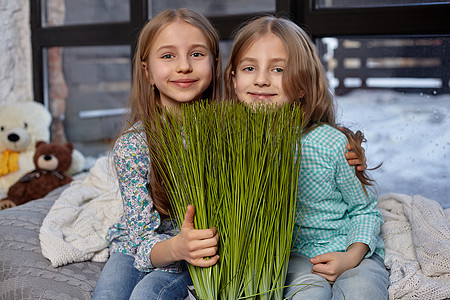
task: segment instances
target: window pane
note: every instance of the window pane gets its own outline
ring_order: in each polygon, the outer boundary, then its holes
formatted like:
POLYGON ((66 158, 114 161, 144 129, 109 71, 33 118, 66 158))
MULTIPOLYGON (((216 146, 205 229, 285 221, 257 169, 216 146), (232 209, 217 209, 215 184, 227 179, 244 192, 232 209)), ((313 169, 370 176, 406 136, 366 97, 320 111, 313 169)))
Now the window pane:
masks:
POLYGON ((98 23, 121 22, 129 21, 130 14, 129 1, 115 0, 102 1, 80 0, 42 0, 42 9, 43 13, 42 20, 43 26, 50 26, 73 25, 98 23))
POLYGON ((316 2, 317 8, 321 9, 322 8, 352 8, 375 7, 381 7, 403 5, 421 4, 444 3, 449 1, 437 0, 318 0, 316 2))
POLYGON ((182 7, 184 7, 192 9, 207 16, 229 15, 250 13, 267 12, 275 12, 275 0, 246 0, 248 1, 236 0, 221 1, 213 0, 176 0, 172 1, 160 0, 149 0, 149 17, 153 16, 165 9, 176 9, 182 7))
POLYGON ((343 94, 355 88, 394 88, 399 91, 413 91, 437 94, 449 92, 449 79, 450 75, 448 71, 449 61, 447 50, 450 45, 450 37, 439 37, 425 38, 416 38, 325 38, 319 41, 319 45, 323 49, 331 81, 336 89, 336 94, 343 94))
POLYGON ((56 47, 47 49, 48 73, 48 99, 54 120, 52 127, 52 140, 61 141, 65 138, 75 144, 75 148, 79 150, 86 156, 95 156, 108 150, 108 142, 118 134, 124 120, 125 107, 130 89, 131 72, 130 47, 126 46, 108 46, 103 47, 56 47))
POLYGON ((335 88, 338 110, 338 122, 354 130, 362 130, 367 139, 366 152, 369 168, 383 163, 380 169, 370 172, 376 181, 379 195, 391 192, 412 195, 418 194, 437 201, 445 207, 450 207, 450 144, 450 122, 449 55, 448 51, 450 43, 448 38, 363 39, 325 38, 318 41, 319 48, 328 70, 329 78, 335 88))

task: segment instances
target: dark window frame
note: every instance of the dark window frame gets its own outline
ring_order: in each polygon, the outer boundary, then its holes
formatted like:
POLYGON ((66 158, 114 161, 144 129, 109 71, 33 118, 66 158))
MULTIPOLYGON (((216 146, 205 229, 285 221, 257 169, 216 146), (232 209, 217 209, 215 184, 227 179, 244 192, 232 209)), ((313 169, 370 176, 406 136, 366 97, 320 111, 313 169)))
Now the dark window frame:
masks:
POLYGON ((450 35, 450 1, 445 3, 433 4, 392 5, 387 7, 383 7, 320 9, 316 8, 316 0, 308 0, 296 1, 292 0, 291 10, 293 18, 298 24, 303 25, 314 38, 328 36, 374 36, 378 35, 387 36, 425 36, 442 35, 446 36, 450 35))
MULTIPOLYGON (((450 93, 449 76, 444 70, 450 67, 450 52, 448 40, 450 36, 450 19, 445 16, 450 16, 450 0, 445 3, 398 5, 393 5, 381 7, 347 8, 324 8, 320 9, 316 7, 317 0, 307 0, 295 2, 296 6, 292 8, 294 20, 299 24, 316 40, 324 37, 363 38, 426 38, 443 37, 447 38, 441 48, 448 55, 442 55, 441 67, 435 69, 440 74, 443 84, 442 88, 396 88, 400 91, 434 93, 450 93)), ((341 85, 337 88, 336 93, 356 89, 346 89, 341 85)), ((360 88, 367 89, 364 81, 360 88)))
MULTIPOLYGON (((283 15, 291 18, 300 25, 314 38, 329 36, 450 36, 450 2, 439 4, 420 4, 367 8, 331 9, 316 9, 315 0, 275 0, 277 15, 283 15)), ((129 0, 130 6, 130 18, 128 22, 94 24, 47 27, 42 27, 42 0, 30 0, 30 15, 32 46, 33 72, 33 87, 35 100, 44 104, 44 78, 44 48, 57 46, 66 47, 72 46, 115 45, 130 45, 133 51, 139 31, 148 19, 148 13, 147 0, 129 0)), ((218 16, 209 18, 218 30, 222 39, 231 39, 234 28, 255 15, 249 14, 218 16)))
POLYGON ((130 18, 128 22, 106 23, 97 24, 75 25, 48 27, 44 27, 42 23, 42 0, 30 0, 30 15, 33 65, 33 81, 34 99, 39 102, 44 103, 45 78, 44 61, 44 49, 48 47, 94 46, 121 45, 129 45, 134 49, 137 36, 140 30, 147 20, 147 0, 129 0, 130 6, 130 18))

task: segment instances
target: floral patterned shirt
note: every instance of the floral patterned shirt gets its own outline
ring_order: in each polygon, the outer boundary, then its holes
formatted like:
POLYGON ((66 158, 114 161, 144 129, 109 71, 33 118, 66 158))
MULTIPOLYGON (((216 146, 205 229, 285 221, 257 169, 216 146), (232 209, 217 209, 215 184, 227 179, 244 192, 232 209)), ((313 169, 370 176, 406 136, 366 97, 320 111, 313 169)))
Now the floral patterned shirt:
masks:
POLYGON ((133 126, 135 130, 130 131, 126 133, 117 140, 114 147, 114 161, 117 173, 123 204, 124 213, 119 222, 113 225, 108 231, 106 239, 110 244, 110 248, 112 252, 118 252, 130 255, 135 258, 134 266, 139 270, 144 272, 148 272, 156 269, 171 272, 178 272, 182 269, 179 262, 163 268, 154 268, 150 259, 150 254, 153 246, 157 243, 170 238, 177 234, 177 229, 173 224, 171 220, 167 219, 161 222, 161 218, 154 206, 147 187, 151 175, 149 171, 150 161, 150 156, 145 134, 144 127, 140 121, 133 126))
POLYGON ((353 243, 362 242, 369 246, 369 250, 365 257, 370 257, 374 252, 384 258, 384 244, 379 235, 383 221, 382 216, 376 207, 378 200, 376 196, 368 190, 366 195, 358 178, 356 177, 354 167, 349 165, 344 155, 348 141, 345 135, 337 129, 327 125, 323 125, 302 136, 301 164, 297 200, 297 218, 294 230, 294 242, 293 251, 311 258, 324 253, 344 251, 353 243), (306 208, 304 214, 300 213, 302 208, 306 208))

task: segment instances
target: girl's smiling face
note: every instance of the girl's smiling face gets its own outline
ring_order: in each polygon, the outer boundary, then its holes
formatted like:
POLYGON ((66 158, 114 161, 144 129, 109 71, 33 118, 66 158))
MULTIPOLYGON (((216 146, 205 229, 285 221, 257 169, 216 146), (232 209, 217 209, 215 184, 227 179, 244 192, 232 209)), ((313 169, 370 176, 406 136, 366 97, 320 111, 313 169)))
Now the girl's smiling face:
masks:
POLYGON ((152 85, 154 84, 159 90, 162 105, 166 107, 175 106, 187 102, 200 99, 203 93, 211 83, 212 77, 212 62, 207 40, 203 33, 196 27, 184 21, 178 20, 167 25, 157 36, 151 48, 148 61, 148 65, 143 63, 147 77, 152 85))
POLYGON ((285 46, 281 39, 271 32, 258 38, 241 54, 236 69, 233 73, 233 83, 236 94, 239 101, 250 104, 275 104, 280 105, 293 102, 293 100, 288 98, 283 88, 282 81, 288 58, 288 54, 285 46))

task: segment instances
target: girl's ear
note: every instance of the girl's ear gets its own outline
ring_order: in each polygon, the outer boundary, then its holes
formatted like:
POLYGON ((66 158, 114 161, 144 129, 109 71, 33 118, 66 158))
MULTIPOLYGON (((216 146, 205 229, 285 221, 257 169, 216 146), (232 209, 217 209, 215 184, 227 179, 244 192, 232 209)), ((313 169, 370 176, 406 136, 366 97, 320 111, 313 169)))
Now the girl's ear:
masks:
POLYGON ((232 71, 231 74, 232 79, 234 88, 236 91, 236 82, 235 71, 232 71))
POLYGON ((302 99, 305 95, 305 91, 303 90, 300 91, 299 99, 302 99))
POLYGON ((150 80, 149 77, 148 67, 146 62, 141 62, 142 66, 143 70, 144 68, 146 79, 149 80, 150 80))

